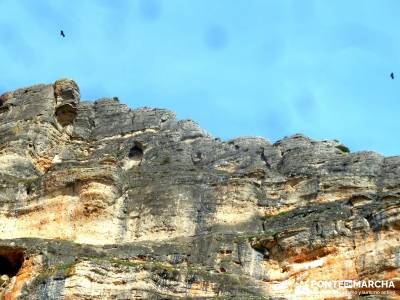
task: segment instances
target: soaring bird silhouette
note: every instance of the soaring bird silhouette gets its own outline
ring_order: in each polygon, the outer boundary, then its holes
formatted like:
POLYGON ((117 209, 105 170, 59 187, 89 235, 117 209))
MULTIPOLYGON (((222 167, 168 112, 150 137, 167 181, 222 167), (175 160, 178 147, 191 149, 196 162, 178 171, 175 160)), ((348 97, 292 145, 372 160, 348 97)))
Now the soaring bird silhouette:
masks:
POLYGON ((390 75, 390 76, 393 81, 394 77, 394 75, 393 71, 390 75))
POLYGON ((64 39, 65 37, 65 35, 62 29, 60 32, 60 34, 64 39))

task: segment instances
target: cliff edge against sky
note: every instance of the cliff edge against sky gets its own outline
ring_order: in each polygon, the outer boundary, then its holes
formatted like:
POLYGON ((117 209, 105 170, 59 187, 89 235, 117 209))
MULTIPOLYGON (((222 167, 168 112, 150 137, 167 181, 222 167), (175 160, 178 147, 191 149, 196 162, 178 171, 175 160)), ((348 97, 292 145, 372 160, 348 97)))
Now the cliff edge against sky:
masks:
POLYGON ((185 298, 267 299, 271 297, 322 299, 329 297, 343 297, 356 290, 311 288, 309 282, 313 280, 400 280, 400 157, 385 157, 373 152, 352 153, 337 141, 316 141, 301 135, 294 135, 272 144, 266 139, 253 137, 239 138, 225 142, 213 137, 191 120, 176 120, 174 113, 161 109, 130 109, 116 99, 100 99, 94 102, 80 102, 79 88, 73 80, 59 80, 53 84, 32 86, 3 94, 0 98, 0 298, 9 299, 166 299, 185 298))

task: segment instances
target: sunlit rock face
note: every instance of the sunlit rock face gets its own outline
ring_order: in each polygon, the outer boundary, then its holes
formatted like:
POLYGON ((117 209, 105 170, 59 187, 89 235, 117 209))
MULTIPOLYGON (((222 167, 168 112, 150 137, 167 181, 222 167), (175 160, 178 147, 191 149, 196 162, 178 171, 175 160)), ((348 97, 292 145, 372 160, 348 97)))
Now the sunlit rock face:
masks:
MULTIPOLYGON (((268 299, 317 299, 354 297, 361 289, 329 288, 313 285, 317 281, 364 280, 394 280, 398 289, 400 258, 400 157, 385 157, 372 152, 351 153, 337 141, 315 141, 301 135, 287 137, 273 144, 262 138, 246 137, 224 142, 213 137, 191 120, 176 120, 174 113, 166 110, 145 108, 131 109, 114 99, 103 98, 93 102, 81 101, 78 86, 74 81, 65 79, 50 85, 36 85, 0 95, 0 299, 173 299, 177 298, 268 299)), ((399 297, 398 290, 391 288, 389 298, 399 297)))

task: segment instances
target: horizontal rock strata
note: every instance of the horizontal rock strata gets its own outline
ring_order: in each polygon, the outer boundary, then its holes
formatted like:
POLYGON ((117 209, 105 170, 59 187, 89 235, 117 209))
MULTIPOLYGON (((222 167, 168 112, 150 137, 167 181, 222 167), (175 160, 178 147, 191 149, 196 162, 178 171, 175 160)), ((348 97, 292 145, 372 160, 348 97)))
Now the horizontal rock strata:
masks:
POLYGON ((287 137, 273 144, 264 138, 246 137, 225 141, 213 137, 191 120, 176 120, 175 114, 167 110, 145 108, 131 109, 114 98, 103 98, 94 102, 80 101, 79 87, 74 81, 64 79, 49 85, 38 85, 3 94, 0 98, 0 299, 174 299, 178 298, 265 299, 317 299, 346 297, 362 290, 317 288, 310 285, 310 281, 355 280, 394 280, 397 286, 388 297, 399 297, 400 235, 400 157, 385 157, 373 152, 351 152, 338 141, 316 141, 299 134, 287 137))

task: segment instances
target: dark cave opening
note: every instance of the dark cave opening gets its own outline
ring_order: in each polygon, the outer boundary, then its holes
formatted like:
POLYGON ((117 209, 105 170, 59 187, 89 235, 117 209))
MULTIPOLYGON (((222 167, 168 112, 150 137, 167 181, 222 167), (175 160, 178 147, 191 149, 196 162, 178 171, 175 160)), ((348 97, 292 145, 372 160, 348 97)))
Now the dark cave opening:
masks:
POLYGON ((55 114, 58 122, 64 127, 72 124, 76 116, 76 108, 68 103, 57 108, 55 114))
POLYGON ((143 156, 143 147, 141 143, 137 142, 135 142, 133 146, 131 148, 128 154, 128 156, 130 159, 141 160, 143 156))
POLYGON ((20 269, 23 263, 24 259, 24 255, 22 251, 21 250, 8 247, 0 247, 0 276, 2 275, 6 275, 10 277, 12 277, 16 275, 20 269))
POLYGON ((62 88, 60 95, 61 93, 61 96, 64 101, 67 100, 73 99, 75 98, 74 91, 72 87, 68 87, 63 89, 62 88))

